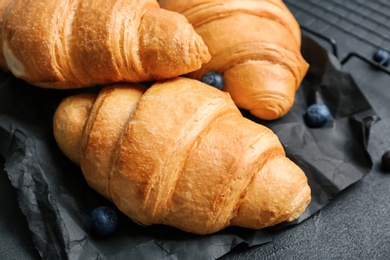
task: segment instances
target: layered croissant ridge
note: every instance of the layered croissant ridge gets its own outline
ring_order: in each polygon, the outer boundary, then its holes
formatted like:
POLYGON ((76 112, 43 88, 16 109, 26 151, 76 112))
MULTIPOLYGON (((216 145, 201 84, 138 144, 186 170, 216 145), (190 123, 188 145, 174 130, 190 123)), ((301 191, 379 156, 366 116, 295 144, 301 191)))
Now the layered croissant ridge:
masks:
POLYGON ((199 80, 208 72, 215 71, 223 74, 225 82, 223 90, 229 92, 238 107, 249 110, 252 114, 262 119, 271 120, 284 116, 291 108, 294 102, 295 93, 308 69, 308 65, 300 53, 301 41, 301 33, 299 25, 292 14, 281 0, 190 0, 186 1, 160 0, 160 6, 166 9, 182 13, 194 27, 196 31, 202 38, 208 47, 211 57, 211 61, 203 65, 199 70, 189 73, 188 76, 199 80))
POLYGON ((185 78, 178 78, 157 83, 147 90, 138 84, 114 85, 104 88, 97 96, 84 94, 70 97, 64 100, 57 109, 54 119, 54 132, 58 145, 66 155, 81 166, 84 175, 90 186, 114 202, 118 208, 136 222, 143 225, 160 224, 169 225, 190 232, 201 234, 213 233, 231 225, 257 229, 295 219, 305 210, 310 200, 310 189, 307 183, 307 179, 301 169, 286 157, 283 149, 276 135, 269 129, 243 117, 227 93, 221 92, 198 81, 185 78))
POLYGON ((130 0, 126 1, 110 0, 38 0, 33 1, 23 0, 7 0, 0 2, 0 16, 1 44, 0 67, 6 70, 10 70, 15 76, 23 79, 34 85, 51 88, 78 88, 123 81, 130 82, 136 82, 165 79, 178 76, 200 68, 201 64, 208 61, 210 57, 208 50, 200 36, 195 33, 192 27, 182 15, 159 8, 158 2, 151 0, 130 0))

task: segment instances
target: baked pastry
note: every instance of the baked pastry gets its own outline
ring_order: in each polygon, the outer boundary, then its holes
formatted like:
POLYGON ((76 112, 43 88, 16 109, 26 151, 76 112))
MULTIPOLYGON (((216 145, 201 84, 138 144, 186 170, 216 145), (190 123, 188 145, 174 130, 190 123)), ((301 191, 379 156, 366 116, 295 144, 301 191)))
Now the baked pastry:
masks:
MULTIPOLYGON (((0 68, 4 69, 2 70, 8 71, 8 67, 7 69, 5 58, 2 51, 3 48, 2 33, 0 33, 0 68)), ((0 2, 0 14, 4 14, 5 12, 5 10, 13 0, 3 0, 1 1, 0 2)), ((0 29, 1 27, 2 29, 4 21, 3 23, 4 18, 3 15, 0 15, 0 29)))
POLYGON ((208 61, 210 57, 207 48, 199 35, 195 33, 192 27, 184 17, 178 13, 165 10, 160 8, 156 0, 11 0, 2 0, 0 4, 0 19, 1 41, 0 68, 11 71, 15 76, 25 80, 34 85, 50 88, 78 88, 123 81, 130 82, 136 82, 166 79, 178 76, 200 68, 201 64, 208 61))
POLYGON ((200 80, 207 72, 214 71, 222 74, 224 78, 224 86, 223 90, 229 92, 238 107, 248 110, 254 115, 262 119, 271 120, 279 118, 286 114, 293 107, 295 93, 308 69, 308 64, 303 58, 300 51, 301 43, 301 34, 299 25, 290 11, 281 0, 188 0, 184 1, 170 0, 159 0, 160 6, 165 9, 175 11, 184 15, 194 27, 197 33, 201 35, 211 54, 211 61, 205 64, 198 70, 187 76, 200 80))
POLYGON ((55 112, 53 125, 55 138, 60 148, 72 161, 81 166, 82 171, 89 185, 94 189, 116 204, 119 209, 137 223, 143 225, 162 224, 172 226, 188 232, 199 234, 207 234, 216 232, 228 226, 237 226, 255 229, 259 229, 295 219, 305 210, 311 199, 311 192, 305 175, 299 167, 286 157, 283 148, 276 135, 268 128, 243 117, 228 94, 211 87, 199 81, 187 78, 177 78, 156 83, 146 90, 143 86, 134 84, 115 84, 105 87, 98 95, 82 94, 68 97, 62 101, 55 112))

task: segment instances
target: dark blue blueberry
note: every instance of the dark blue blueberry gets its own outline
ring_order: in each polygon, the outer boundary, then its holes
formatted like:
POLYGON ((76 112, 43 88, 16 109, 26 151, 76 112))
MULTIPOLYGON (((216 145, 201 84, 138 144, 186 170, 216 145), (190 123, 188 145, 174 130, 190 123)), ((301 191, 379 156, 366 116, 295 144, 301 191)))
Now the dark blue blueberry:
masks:
POLYGON ((384 170, 389 171, 390 171, 390 150, 388 151, 386 151, 382 156, 382 160, 381 158, 382 164, 382 166, 384 170))
POLYGON ((373 60, 379 64, 384 66, 388 66, 390 63, 390 53, 386 50, 382 49, 378 49, 373 55, 373 60))
POLYGON ((102 237, 108 236, 109 235, 113 233, 116 229, 118 224, 118 220, 116 212, 111 208, 106 206, 102 206, 95 208, 91 213, 91 227, 93 231, 94 232, 98 235, 102 237))
POLYGON ((222 90, 224 82, 223 77, 222 75, 216 72, 208 72, 203 76, 201 80, 202 82, 212 86, 220 90, 222 90))
POLYGON ((307 109, 304 115, 304 119, 307 125, 312 128, 316 128, 324 126, 330 119, 331 118, 329 109, 328 108, 325 104, 316 104, 318 103, 310 105, 307 109))

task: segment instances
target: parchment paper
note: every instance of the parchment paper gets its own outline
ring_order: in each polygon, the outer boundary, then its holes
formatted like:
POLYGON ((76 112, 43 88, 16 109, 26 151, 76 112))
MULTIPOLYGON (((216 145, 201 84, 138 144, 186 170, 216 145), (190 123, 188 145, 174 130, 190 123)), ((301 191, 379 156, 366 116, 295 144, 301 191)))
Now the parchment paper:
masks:
POLYGON ((119 212, 119 226, 117 232, 104 239, 95 237, 89 233, 89 212, 97 206, 106 205, 114 206, 88 187, 78 167, 73 164, 59 151, 52 134, 52 118, 56 107, 63 97, 80 92, 98 91, 98 87, 85 90, 68 90, 64 91, 36 88, 6 73, 0 73, 0 153, 6 158, 5 169, 12 184, 18 192, 19 206, 26 217, 36 246, 42 257, 46 259, 215 259, 227 253, 237 246, 251 246, 260 245, 271 241, 273 232, 286 226, 298 224, 317 212, 344 189, 362 179, 372 168, 371 159, 366 149, 369 139, 370 127, 379 119, 350 74, 343 72, 338 60, 309 37, 304 36, 302 50, 304 56, 311 66, 309 71, 298 91, 293 109, 284 118, 270 122, 258 120, 243 110, 243 115, 257 122, 269 126, 279 137, 286 150, 287 155, 303 169, 308 177, 312 192, 312 201, 307 209, 297 221, 258 231, 240 228, 228 228, 213 235, 201 236, 190 234, 165 226, 140 227, 119 212), (306 107, 316 101, 321 101, 328 105, 332 113, 332 120, 324 128, 310 129, 304 124, 303 115, 306 107))

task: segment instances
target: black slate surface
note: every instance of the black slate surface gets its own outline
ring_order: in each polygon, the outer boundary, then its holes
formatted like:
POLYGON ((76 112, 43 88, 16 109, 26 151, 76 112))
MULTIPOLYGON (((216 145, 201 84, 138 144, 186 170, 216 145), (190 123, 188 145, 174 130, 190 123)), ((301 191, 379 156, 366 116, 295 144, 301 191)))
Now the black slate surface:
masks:
MULTIPOLYGON (((344 67, 352 74, 382 120, 377 123, 372 127, 368 148, 374 163, 374 168, 371 173, 362 180, 345 190, 321 211, 297 226, 288 228, 276 233, 272 242, 255 248, 239 248, 221 259, 388 259, 390 251, 390 222, 388 217, 390 212, 390 174, 382 171, 380 163, 380 158, 385 150, 390 149, 390 113, 389 109, 390 93, 389 75, 373 67, 359 59, 351 59, 344 67)), ((350 51, 357 51, 368 58, 378 46, 386 47, 390 31, 387 26, 388 22, 389 4, 387 0, 377 1, 350 0, 346 1, 309 1, 290 0, 285 1, 302 25, 328 35, 336 40, 339 52, 339 57, 345 57, 350 51), (366 32, 385 30, 375 37, 366 32), (337 12, 333 24, 326 18, 337 12), (371 24, 362 29, 359 24, 371 24)), ((16 196, 3 171, 0 182, 1 205, 0 223, 0 259, 35 259, 39 258, 33 247, 30 234, 27 228, 27 224, 17 207, 16 196)), ((1 165, 5 162, 0 160, 1 165)))

